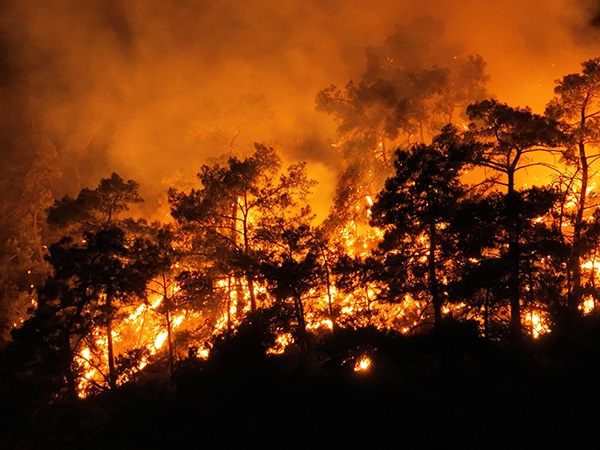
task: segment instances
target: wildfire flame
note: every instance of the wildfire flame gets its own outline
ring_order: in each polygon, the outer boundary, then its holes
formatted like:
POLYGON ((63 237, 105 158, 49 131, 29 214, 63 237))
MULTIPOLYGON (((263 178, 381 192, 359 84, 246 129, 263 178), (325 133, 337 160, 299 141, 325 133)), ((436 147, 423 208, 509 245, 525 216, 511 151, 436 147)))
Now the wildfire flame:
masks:
POLYGON ((354 371, 357 372, 362 372, 367 371, 371 368, 372 362, 372 360, 366 355, 362 356, 356 360, 354 367, 354 371))

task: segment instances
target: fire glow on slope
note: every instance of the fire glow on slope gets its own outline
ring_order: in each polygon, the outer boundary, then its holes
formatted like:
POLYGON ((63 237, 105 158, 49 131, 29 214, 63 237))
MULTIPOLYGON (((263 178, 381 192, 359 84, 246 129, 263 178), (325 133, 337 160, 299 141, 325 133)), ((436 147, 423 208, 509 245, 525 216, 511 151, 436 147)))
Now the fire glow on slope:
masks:
MULTIPOLYGON (((157 311, 163 300, 161 296, 153 296, 151 301, 135 307, 123 308, 122 320, 115 320, 115 325, 112 331, 115 352, 117 356, 118 377, 116 385, 120 385, 129 381, 133 375, 141 370, 163 350, 168 337, 168 332, 165 328, 164 316, 157 311)), ((81 397, 106 389, 108 381, 107 356, 107 342, 106 335, 103 329, 95 329, 87 339, 82 349, 76 356, 75 361, 78 373, 82 374, 79 380, 78 393, 81 397)), ((200 313, 192 311, 183 311, 171 317, 171 327, 173 332, 193 329, 202 318, 200 313)))
MULTIPOLYGON (((353 292, 341 292, 332 284, 326 290, 311 290, 303 300, 306 325, 306 330, 313 333, 331 332, 337 324, 348 327, 374 326, 379 329, 391 329, 407 334, 423 326, 431 326, 431 303, 426 299, 419 299, 407 293, 399 302, 391 303, 378 300, 383 288, 370 280, 363 283, 353 292)), ((190 355, 206 359, 210 350, 207 341, 216 333, 235 330, 250 311, 250 298, 247 280, 230 278, 219 281, 216 287, 223 292, 221 307, 214 320, 210 322, 201 312, 183 309, 172 315, 171 320, 172 331, 195 330, 210 323, 201 338, 196 335, 184 343, 178 345, 179 339, 174 337, 174 345, 180 347, 174 353, 175 360, 190 355), (193 355, 188 351, 195 348, 193 355)), ((126 367, 121 373, 118 384, 126 383, 135 372, 141 370, 164 351, 169 337, 165 326, 164 313, 159 312, 163 300, 162 296, 153 296, 144 304, 138 306, 118 320, 113 332, 116 350, 122 354, 137 350, 137 359, 132 359, 132 366, 126 367)), ((82 397, 106 386, 106 339, 101 330, 96 330, 78 356, 78 362, 82 376, 79 388, 82 397)), ((339 240, 345 247, 348 255, 359 258, 367 257, 383 236, 384 231, 350 220, 341 230, 339 240)), ((506 325, 510 320, 510 308, 506 305, 483 305, 479 308, 464 303, 448 304, 443 307, 443 315, 478 322, 481 331, 487 331, 488 321, 506 325)), ((544 305, 534 299, 522 303, 522 322, 524 331, 534 339, 550 331, 548 314, 544 305)), ((272 355, 283 354, 289 346, 295 344, 293 334, 283 328, 276 338, 276 344, 267 352, 272 355)), ((255 298, 260 298, 259 307, 271 307, 277 300, 270 297, 266 287, 255 283, 255 298)), ((593 274, 600 272, 600 266, 593 258, 581 265, 583 269, 593 274)), ((586 315, 595 309, 594 298, 586 298, 580 308, 586 315)), ((418 236, 418 240, 423 250, 418 256, 423 262, 426 258, 428 241, 424 236, 418 236)), ((368 358, 356 361, 355 371, 369 370, 370 363, 368 358)), ((364 203, 368 215, 373 201, 367 197, 364 203)), ((551 219, 541 216, 533 222, 540 223, 551 219)))

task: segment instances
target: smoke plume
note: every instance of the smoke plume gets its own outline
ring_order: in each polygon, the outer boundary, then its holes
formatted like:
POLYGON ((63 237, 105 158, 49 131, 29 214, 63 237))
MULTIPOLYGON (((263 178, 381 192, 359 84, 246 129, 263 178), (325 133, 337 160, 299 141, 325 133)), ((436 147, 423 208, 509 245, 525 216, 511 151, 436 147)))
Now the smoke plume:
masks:
POLYGON ((94 186, 113 171, 140 183, 149 208, 154 208, 170 185, 180 183, 207 161, 222 154, 245 155, 256 141, 280 148, 288 161, 307 160, 312 176, 320 180, 319 198, 330 196, 338 159, 328 143, 336 136, 332 118, 315 110, 315 93, 333 83, 340 87, 367 71, 366 48, 382 46, 388 36, 401 36, 406 60, 434 66, 456 55, 479 54, 485 59, 490 77, 489 90, 501 100, 515 106, 529 106, 540 113, 551 97, 555 79, 579 70, 581 62, 600 55, 599 30, 600 10, 596 1, 538 0, 525 1, 459 0, 432 2, 345 0, 290 0, 286 2, 227 0, 9 0, 0 3, 0 87, 3 97, 1 123, 3 160, 12 162, 23 147, 16 144, 31 132, 56 144, 62 176, 55 184, 56 195, 75 194, 82 187, 94 186))

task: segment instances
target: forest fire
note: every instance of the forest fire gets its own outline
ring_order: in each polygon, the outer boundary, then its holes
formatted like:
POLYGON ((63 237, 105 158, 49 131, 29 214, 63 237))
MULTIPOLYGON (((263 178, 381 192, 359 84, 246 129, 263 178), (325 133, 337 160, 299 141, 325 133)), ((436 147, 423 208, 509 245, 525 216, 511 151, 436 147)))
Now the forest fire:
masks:
MULTIPOLYGON (((481 390, 469 406, 501 419, 485 429, 509 428, 529 394, 533 377, 577 367, 572 380, 547 380, 549 386, 574 384, 594 363, 574 361, 578 355, 593 354, 599 302, 600 204, 599 200, 600 59, 597 55, 600 15, 587 1, 568 7, 558 0, 551 11, 515 3, 504 17, 514 33, 499 39, 504 23, 485 24, 489 14, 511 8, 481 4, 413 5, 408 2, 385 2, 376 8, 366 1, 270 5, 261 0, 250 8, 240 2, 124 2, 72 6, 61 0, 33 7, 31 1, 6 4, 0 22, 0 87, 10 114, 0 115, 6 164, 2 166, 0 213, 0 400, 0 413, 15 402, 15 417, 40 421, 36 408, 64 408, 70 412, 56 421, 77 422, 62 443, 65 448, 104 448, 92 441, 108 429, 85 436, 89 424, 119 418, 111 402, 136 394, 149 412, 162 411, 146 393, 154 389, 174 405, 184 401, 191 414, 175 412, 163 426, 169 430, 219 423, 219 437, 202 443, 230 447, 231 431, 260 440, 265 423, 273 430, 304 429, 318 402, 322 402, 321 419, 347 409, 330 432, 333 443, 350 424, 367 424, 372 398, 398 400, 398 417, 410 410, 431 421, 432 430, 448 436, 433 419, 450 417, 461 397, 447 386, 481 390), (497 414, 487 401, 498 396, 490 385, 499 385, 513 395, 497 414), (76 407, 104 412, 78 418, 76 407), (545 26, 524 21, 534 10, 545 26), (432 414, 421 403, 431 402, 439 410, 432 414), (270 407, 269 416, 253 414, 270 407)), ((172 448, 176 441, 149 442, 139 445, 172 448)), ((383 419, 381 430, 403 421, 383 419)), ((375 426, 356 434, 375 436, 375 426)))
MULTIPOLYGON (((162 350, 170 333, 163 328, 162 316, 156 311, 163 299, 159 296, 150 304, 139 305, 136 309, 118 323, 111 332, 115 347, 115 351, 119 356, 118 364, 121 368, 117 385, 129 382, 135 374, 146 367, 154 355, 162 350)), ((107 339, 102 329, 98 327, 91 335, 96 337, 93 341, 85 340, 90 343, 80 351, 74 362, 83 374, 78 385, 78 395, 83 398, 91 393, 96 393, 106 388, 108 376, 106 372, 107 339)), ((172 331, 177 331, 186 318, 186 312, 171 318, 172 331)))

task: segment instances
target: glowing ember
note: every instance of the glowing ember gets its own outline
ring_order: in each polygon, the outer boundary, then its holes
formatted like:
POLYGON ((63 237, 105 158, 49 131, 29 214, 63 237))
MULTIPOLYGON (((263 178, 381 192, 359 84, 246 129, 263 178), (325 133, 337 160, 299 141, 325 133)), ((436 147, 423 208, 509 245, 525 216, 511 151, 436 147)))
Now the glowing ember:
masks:
POLYGON ((525 327, 529 328, 531 332, 531 336, 535 339, 539 338, 543 334, 551 332, 549 327, 547 317, 545 317, 541 311, 532 311, 527 314, 524 323, 525 327))
POLYGON ((287 332, 281 334, 276 337, 276 344, 272 347, 267 350, 267 354, 284 354, 286 347, 293 343, 294 341, 293 337, 291 333, 287 332))
POLYGON ((582 264, 581 267, 584 269, 591 270, 597 273, 599 273, 600 271, 600 265, 595 262, 597 261, 593 260, 589 260, 582 264))
POLYGON ((369 370, 372 364, 371 360, 368 356, 364 355, 363 356, 359 358, 356 362, 354 366, 354 371, 357 372, 365 371, 369 370))
POLYGON ((592 313, 595 308, 595 302, 593 298, 591 297, 586 297, 582 303, 579 307, 579 310, 583 312, 583 314, 588 314, 592 313))
POLYGON ((333 324, 332 320, 328 319, 323 319, 321 320, 310 320, 310 322, 308 322, 306 326, 307 330, 316 330, 323 329, 332 330, 333 328, 333 324))

